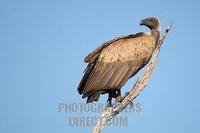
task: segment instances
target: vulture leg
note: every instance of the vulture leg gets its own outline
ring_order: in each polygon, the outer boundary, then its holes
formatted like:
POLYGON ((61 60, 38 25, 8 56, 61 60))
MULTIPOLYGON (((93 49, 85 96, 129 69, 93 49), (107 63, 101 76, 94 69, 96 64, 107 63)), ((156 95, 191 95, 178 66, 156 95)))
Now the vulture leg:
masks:
POLYGON ((107 103, 107 107, 105 108, 109 107, 112 107, 112 92, 109 92, 108 95, 107 103))
POLYGON ((108 91, 108 96, 107 103, 107 107, 112 107, 112 98, 116 98, 118 96, 115 90, 112 89, 108 91))
POLYGON ((121 103, 124 98, 125 97, 121 97, 121 90, 113 90, 115 89, 111 90, 108 92, 107 106, 106 109, 108 107, 112 107, 113 106, 112 103, 112 98, 115 98, 115 103, 116 105, 120 103, 121 103))
POLYGON ((123 97, 121 97, 121 90, 116 90, 115 93, 114 97, 115 99, 116 104, 117 103, 121 103, 123 99, 123 97))

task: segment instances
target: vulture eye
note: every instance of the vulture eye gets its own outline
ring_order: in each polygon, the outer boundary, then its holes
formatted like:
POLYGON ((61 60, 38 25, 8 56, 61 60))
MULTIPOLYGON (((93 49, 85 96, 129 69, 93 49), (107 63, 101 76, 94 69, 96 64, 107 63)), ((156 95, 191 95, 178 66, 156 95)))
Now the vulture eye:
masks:
POLYGON ((150 19, 150 21, 153 21, 153 19, 150 19))

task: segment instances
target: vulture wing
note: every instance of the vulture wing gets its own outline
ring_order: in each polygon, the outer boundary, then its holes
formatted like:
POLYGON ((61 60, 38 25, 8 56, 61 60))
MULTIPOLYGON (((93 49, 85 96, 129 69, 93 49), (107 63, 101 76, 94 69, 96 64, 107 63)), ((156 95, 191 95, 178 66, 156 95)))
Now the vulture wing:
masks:
POLYGON ((106 47, 112 43, 118 41, 118 40, 127 38, 136 37, 141 35, 144 33, 139 33, 135 34, 131 34, 126 36, 123 36, 116 38, 104 43, 98 47, 91 53, 87 56, 86 56, 84 60, 86 63, 93 62, 97 59, 98 59, 98 58, 100 54, 102 49, 106 47))
POLYGON ((84 75, 80 83, 78 88, 78 92, 84 96, 82 97, 88 97, 87 102, 97 101, 101 93, 105 93, 111 89, 120 89, 127 82, 129 78, 136 74, 149 60, 155 48, 155 44, 156 40, 153 36, 142 33, 138 33, 138 34, 121 37, 112 40, 103 44, 85 58, 85 62, 89 62, 84 75))

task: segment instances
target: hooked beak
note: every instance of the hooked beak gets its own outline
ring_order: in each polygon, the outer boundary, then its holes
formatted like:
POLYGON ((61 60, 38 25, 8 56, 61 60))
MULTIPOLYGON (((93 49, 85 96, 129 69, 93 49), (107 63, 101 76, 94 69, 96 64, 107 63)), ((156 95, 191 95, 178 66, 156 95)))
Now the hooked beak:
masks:
POLYGON ((141 20, 140 22, 140 26, 144 25, 144 20, 141 20))

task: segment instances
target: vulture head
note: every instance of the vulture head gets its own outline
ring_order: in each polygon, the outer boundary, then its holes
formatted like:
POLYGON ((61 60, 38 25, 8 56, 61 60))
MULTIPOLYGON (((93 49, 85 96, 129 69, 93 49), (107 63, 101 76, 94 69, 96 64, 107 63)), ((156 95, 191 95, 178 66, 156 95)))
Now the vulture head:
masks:
POLYGON ((145 25, 143 26, 147 26, 149 29, 153 30, 160 31, 160 24, 159 20, 155 17, 149 17, 147 18, 146 18, 140 21, 140 26, 145 25))

